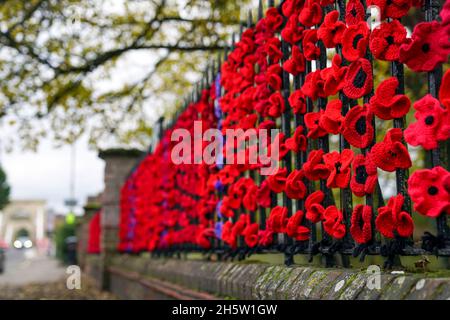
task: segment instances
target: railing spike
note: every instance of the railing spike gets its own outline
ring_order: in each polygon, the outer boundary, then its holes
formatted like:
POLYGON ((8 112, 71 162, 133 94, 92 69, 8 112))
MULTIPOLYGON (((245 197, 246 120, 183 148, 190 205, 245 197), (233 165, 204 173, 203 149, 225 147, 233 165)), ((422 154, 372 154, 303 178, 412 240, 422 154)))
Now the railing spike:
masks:
POLYGON ((262 19, 263 17, 263 1, 261 0, 259 0, 258 5, 258 16, 257 14, 258 21, 262 19))
POLYGON ((252 12, 250 9, 248 12, 247 27, 247 28, 251 28, 253 24, 253 19, 252 12))

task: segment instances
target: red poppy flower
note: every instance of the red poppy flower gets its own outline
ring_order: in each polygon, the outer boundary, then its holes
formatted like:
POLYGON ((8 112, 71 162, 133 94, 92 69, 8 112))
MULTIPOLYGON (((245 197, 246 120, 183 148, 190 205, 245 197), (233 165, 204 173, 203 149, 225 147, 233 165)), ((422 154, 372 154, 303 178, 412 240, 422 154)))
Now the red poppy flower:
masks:
POLYGON ((235 236, 232 231, 233 227, 233 223, 230 221, 228 221, 224 223, 222 229, 222 240, 231 247, 234 248, 236 248, 237 240, 235 236))
POLYGON ((271 205, 270 188, 267 180, 264 180, 258 190, 256 195, 257 203, 260 206, 265 208, 269 208, 271 205))
POLYGON ((305 81, 301 89, 304 95, 311 98, 312 100, 316 100, 320 96, 324 96, 323 92, 323 88, 325 84, 325 83, 324 79, 322 79, 320 70, 316 70, 316 71, 308 73, 305 78, 305 81))
POLYGON ((361 197, 365 196, 367 194, 373 194, 374 190, 377 180, 377 169, 375 165, 369 160, 371 159, 360 154, 355 157, 352 164, 353 174, 350 183, 350 187, 352 191, 356 196, 361 197))
POLYGON ((239 172, 235 166, 227 165, 229 166, 225 166, 219 173, 220 182, 224 185, 232 184, 239 174, 239 172))
POLYGON ((363 58, 359 58, 350 64, 345 76, 345 82, 343 87, 343 91, 345 95, 351 99, 357 99, 369 93, 372 89, 373 83, 373 79, 372 68, 371 64, 368 60, 363 58))
POLYGON ((304 129, 303 126, 298 126, 295 130, 294 134, 291 138, 286 139, 285 144, 288 149, 296 153, 302 151, 306 151, 307 145, 307 140, 304 134, 303 133, 304 129))
POLYGON ((320 26, 317 33, 318 39, 322 40, 322 41, 327 48, 333 48, 340 44, 342 40, 342 36, 346 28, 345 23, 339 20, 339 13, 337 10, 333 10, 326 15, 323 22, 320 26))
POLYGON ((287 218, 288 211, 286 207, 276 206, 271 211, 269 216, 267 220, 267 229, 273 232, 274 233, 284 233, 288 220, 288 216, 287 218))
POLYGON ((348 70, 348 66, 341 66, 342 60, 340 55, 337 54, 333 56, 331 66, 320 71, 320 75, 324 82, 322 88, 320 81, 319 83, 318 97, 327 97, 333 95, 335 95, 338 91, 342 89, 344 85, 344 79, 348 70))
POLYGON ((276 193, 279 193, 284 191, 286 182, 287 174, 287 169, 285 168, 279 168, 275 174, 270 175, 267 179, 270 190, 271 190, 276 193))
POLYGON ((349 0, 347 3, 346 9, 345 20, 348 26, 351 26, 357 24, 362 21, 365 21, 365 9, 363 5, 360 0, 349 0))
POLYGON ((270 246, 273 242, 273 235, 274 235, 273 231, 267 229, 265 230, 260 230, 259 235, 259 245, 263 246, 264 247, 270 246))
POLYGON ((284 99, 280 92, 275 92, 270 96, 269 100, 270 104, 268 110, 268 115, 274 118, 278 118, 279 117, 284 113, 285 109, 285 104, 284 99))
POLYGON ((317 0, 306 0, 303 8, 300 13, 299 18, 299 22, 303 24, 305 26, 310 27, 314 25, 319 24, 322 20, 323 13, 322 8, 317 0))
POLYGON ((406 95, 402 94, 396 94, 396 91, 399 84, 397 77, 392 77, 385 80, 380 84, 376 90, 375 94, 370 100, 370 110, 378 117, 385 120, 388 120, 396 118, 400 118, 407 114, 410 108, 410 100, 406 95))
MULTIPOLYGON (((281 79, 281 75, 282 69, 280 65, 276 64, 272 64, 267 68, 266 75, 266 81, 272 90, 277 91, 281 89, 282 80, 281 79)), ((264 94, 267 94, 267 98, 270 94, 270 90, 268 93, 264 92, 264 94)), ((260 99, 262 98, 264 97, 260 97, 260 99)))
POLYGON ((325 110, 321 116, 319 120, 319 127, 323 128, 327 133, 334 134, 338 134, 340 131, 342 123, 344 119, 341 113, 342 106, 342 102, 339 100, 331 100, 327 105, 325 110))
POLYGON ((287 72, 295 76, 305 71, 305 59, 302 53, 298 47, 293 45, 292 50, 292 54, 291 58, 284 62, 283 65, 283 69, 287 72))
POLYGON ((212 228, 208 228, 200 227, 196 236, 196 244, 205 249, 209 249, 211 247, 211 243, 210 238, 214 237, 214 229, 212 228))
POLYGON ((265 20, 264 18, 267 27, 270 31, 275 32, 279 29, 283 22, 283 18, 278 11, 278 9, 274 7, 272 7, 267 10, 265 14, 265 20))
POLYGON ((412 5, 412 1, 410 0, 368 0, 366 5, 370 6, 373 5, 378 7, 380 11, 381 20, 385 20, 387 18, 401 18, 407 14, 412 5))
POLYGON ((354 240, 359 244, 363 244, 369 242, 372 238, 372 207, 366 205, 358 204, 354 209, 351 218, 351 223, 350 232, 354 240))
POLYGON ((282 57, 282 53, 280 49, 281 47, 281 42, 277 37, 274 37, 267 39, 264 45, 265 52, 272 63, 278 63, 282 57))
POLYGON ((443 26, 446 26, 450 24, 450 1, 447 0, 442 7, 441 11, 440 12, 441 22, 443 26))
POLYGON ((428 72, 434 70, 437 65, 446 61, 450 52, 450 43, 448 40, 447 30, 438 21, 433 21, 431 22, 423 22, 416 25, 411 37, 411 42, 403 44, 400 48, 400 61, 405 64, 414 71, 419 72, 423 71, 428 72))
POLYGON ((304 28, 298 25, 298 17, 297 15, 293 15, 291 16, 290 16, 286 24, 286 25, 281 32, 281 37, 287 42, 293 46, 295 45, 302 40, 303 36, 303 32, 304 28))
POLYGON ((323 110, 318 111, 320 112, 309 112, 305 114, 304 118, 306 127, 308 128, 308 132, 307 137, 312 139, 316 139, 320 137, 323 137, 327 135, 327 131, 320 125, 320 118, 321 120, 323 114, 323 110))
POLYGON ((414 228, 414 224, 411 216, 406 212, 402 210, 404 199, 403 195, 400 194, 396 196, 389 199, 387 206, 382 207, 378 208, 378 215, 375 222, 378 231, 385 237, 390 238, 394 238, 396 233, 402 237, 408 237, 412 235, 414 228))
POLYGON ((394 128, 387 131, 383 141, 376 143, 372 148, 369 154, 370 156, 370 160, 379 168, 385 171, 392 172, 398 169, 406 169, 412 166, 410 157, 408 151, 406 147, 402 142, 402 130, 399 128, 394 128))
POLYGON ((307 29, 303 31, 303 38, 302 43, 303 53, 306 59, 310 61, 318 59, 320 55, 321 50, 320 49, 317 45, 318 40, 317 33, 317 29, 307 29))
POLYGON ((340 239, 344 237, 346 232, 345 224, 344 224, 342 212, 335 206, 328 206, 323 213, 323 218, 324 220, 323 225, 325 232, 331 236, 336 239, 340 239))
POLYGON ((313 150, 309 153, 307 162, 304 163, 302 168, 306 176, 309 180, 313 181, 321 179, 327 179, 330 173, 328 167, 324 164, 323 159, 324 151, 321 149, 317 150, 313 150))
POLYGON ((253 185, 247 188, 245 193, 243 197, 242 203, 245 209, 252 211, 256 210, 257 204, 257 198, 258 188, 254 183, 253 185))
POLYGON ((367 105, 361 106, 358 105, 351 108, 347 113, 345 117, 344 122, 342 126, 342 134, 346 140, 354 147, 359 148, 365 148, 369 146, 372 141, 374 137, 374 129, 372 123, 373 117, 373 113, 369 109, 367 105))
POLYGON ((442 214, 450 214, 450 173, 441 166, 437 166, 431 169, 416 170, 408 180, 408 192, 414 204, 414 209, 421 214, 432 218, 436 218, 442 214))
POLYGON ((407 33, 405 27, 397 20, 393 20, 390 22, 383 22, 377 27, 373 30, 370 36, 370 49, 375 58, 381 60, 393 61, 397 61, 399 57, 400 46, 407 41, 406 38, 407 33))
POLYGON ((325 154, 323 157, 324 162, 330 172, 330 174, 327 179, 327 188, 346 188, 350 180, 351 170, 350 166, 352 162, 353 158, 353 151, 350 149, 345 149, 340 153, 336 151, 325 154))
POLYGON ((290 105, 292 109, 294 114, 305 114, 306 112, 306 100, 304 95, 301 89, 299 89, 292 92, 288 99, 290 105))
POLYGON ((293 170, 289 175, 286 180, 285 191, 286 195, 291 199, 304 199, 306 195, 307 191, 306 187, 303 181, 304 175, 304 174, 303 170, 293 170))
POLYGON ((289 237, 294 238, 299 241, 304 241, 309 239, 309 229, 301 224, 303 220, 304 216, 304 215, 303 211, 299 210, 296 213, 289 218, 286 227, 286 232, 289 237))
POLYGON ((258 236, 259 232, 259 227, 258 223, 252 223, 247 225, 247 226, 243 232, 244 238, 244 240, 248 247, 252 248, 256 246, 258 244, 259 238, 258 236))
POLYGON ((285 1, 284 1, 281 7, 282 8, 282 12, 285 17, 290 17, 294 15, 297 15, 301 10, 303 6, 303 1, 301 0, 287 0, 285 1))
POLYGON ((236 238, 239 236, 240 236, 244 235, 244 231, 246 227, 250 222, 250 218, 249 214, 241 214, 236 222, 233 226, 232 231, 233 236, 236 238))
MULTIPOLYGON (((450 69, 445 72, 445 73, 442 79, 441 84, 439 91, 439 99, 441 103, 445 106, 447 110, 450 110, 450 69)), ((449 17, 450 15, 450 2, 448 2, 449 4, 449 17)))
POLYGON ((322 191, 318 190, 310 194, 305 201, 306 217, 309 220, 313 223, 316 223, 323 220, 323 213, 325 209, 324 208, 321 204, 324 198, 324 194, 322 191))
POLYGON ((416 122, 410 124, 404 133, 406 142, 413 146, 421 145, 424 149, 429 150, 437 148, 440 141, 445 141, 450 138, 450 114, 448 110, 441 107, 440 102, 429 94, 414 103, 414 108, 416 111, 414 115, 417 120, 416 122))
POLYGON ((349 61, 354 61, 365 56, 369 37, 370 31, 367 25, 367 22, 363 21, 348 27, 343 33, 342 38, 342 53, 345 58, 349 61))

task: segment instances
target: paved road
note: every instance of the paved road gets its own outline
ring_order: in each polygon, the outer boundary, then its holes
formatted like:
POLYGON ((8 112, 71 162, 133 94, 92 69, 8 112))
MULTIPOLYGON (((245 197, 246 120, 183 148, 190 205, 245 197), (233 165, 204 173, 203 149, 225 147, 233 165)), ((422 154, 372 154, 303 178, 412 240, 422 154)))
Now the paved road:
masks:
POLYGON ((12 286, 23 285, 34 283, 51 282, 59 280, 66 276, 65 268, 59 265, 59 262, 52 258, 42 254, 38 254, 36 250, 34 248, 21 250, 13 249, 8 249, 6 255, 6 260, 4 273, 0 275, 0 285, 14 285, 12 286))

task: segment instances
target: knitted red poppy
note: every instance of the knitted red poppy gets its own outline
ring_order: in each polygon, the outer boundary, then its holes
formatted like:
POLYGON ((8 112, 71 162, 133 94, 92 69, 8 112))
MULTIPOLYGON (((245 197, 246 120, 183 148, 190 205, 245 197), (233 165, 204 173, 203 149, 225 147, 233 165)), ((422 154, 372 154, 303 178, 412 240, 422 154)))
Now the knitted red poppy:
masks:
POLYGON ((450 173, 441 166, 437 166, 431 169, 416 170, 408 180, 408 192, 414 204, 414 209, 421 214, 432 218, 436 218, 442 214, 450 214, 450 173))
POLYGON ((270 104, 267 113, 270 117, 277 118, 281 116, 284 113, 285 109, 285 102, 283 97, 280 92, 275 92, 270 96, 269 100, 270 104))
POLYGON ((299 25, 298 20, 298 16, 297 15, 294 15, 290 16, 286 24, 286 25, 281 32, 281 37, 287 42, 293 46, 295 45, 302 40, 303 36, 303 32, 304 28, 300 26, 299 25))
POLYGON ((340 55, 337 54, 333 56, 331 66, 320 71, 320 76, 324 81, 322 89, 319 82, 318 86, 318 96, 325 98, 334 95, 343 88, 344 84, 344 79, 346 75, 348 70, 348 66, 341 66, 342 62, 342 59, 340 55))
POLYGON ((284 62, 283 65, 283 69, 287 72, 295 76, 305 71, 305 59, 302 53, 298 47, 293 45, 292 50, 292 54, 291 58, 284 62))
POLYGON ((267 179, 270 190, 271 190, 276 193, 279 193, 284 191, 286 182, 287 174, 287 169, 285 168, 279 168, 274 174, 270 175, 267 179))
POLYGON ((373 79, 372 68, 371 64, 368 60, 363 58, 359 58, 350 64, 345 76, 345 82, 343 87, 343 91, 346 96, 352 99, 357 99, 369 93, 372 89, 373 83, 373 79))
POLYGON ((259 227, 258 223, 252 223, 247 225, 243 232, 245 242, 248 247, 252 248, 256 246, 258 244, 259 238, 258 233, 259 235, 259 227))
POLYGON ((271 211, 269 216, 267 220, 267 229, 273 232, 274 233, 284 233, 288 220, 288 216, 287 218, 288 211, 286 207, 279 206, 275 206, 271 211))
MULTIPOLYGON (((281 77, 282 69, 280 65, 276 64, 271 64, 267 69, 265 77, 266 77, 266 82, 270 87, 272 90, 276 91, 281 89, 281 86, 282 82, 281 77)), ((263 99, 270 95, 270 91, 268 92, 263 89, 260 90, 264 90, 264 91, 260 93, 263 95, 256 98, 263 99)))
POLYGON ((390 22, 385 22, 381 23, 378 27, 373 30, 370 36, 370 49, 372 53, 375 58, 380 60, 395 61, 399 59, 399 54, 400 46, 406 42, 406 37, 407 33, 405 27, 397 20, 393 20, 390 22))
POLYGON ((322 8, 317 0, 306 0, 303 8, 300 13, 299 18, 299 22, 303 24, 305 26, 310 27, 314 25, 319 24, 322 20, 323 13, 322 8))
POLYGON ((302 114, 306 113, 306 100, 304 95, 301 89, 299 89, 292 92, 288 99, 290 105, 292 109, 294 114, 302 114))
POLYGON ((324 199, 324 194, 322 191, 318 190, 310 194, 307 198, 305 202, 306 216, 307 219, 313 223, 316 223, 323 220, 323 213, 325 210, 321 203, 324 199))
POLYGON ((257 196, 258 188, 254 183, 253 185, 247 188, 245 193, 243 197, 242 203, 245 209, 252 211, 256 210, 257 206, 257 196))
POLYGON ((369 109, 367 104, 363 106, 358 105, 351 108, 347 113, 344 120, 342 127, 342 134, 346 140, 354 147, 359 148, 365 148, 369 146, 372 141, 374 137, 374 129, 372 123, 373 117, 373 113, 369 109))
POLYGON ((370 158, 360 154, 355 157, 352 164, 353 174, 350 183, 350 187, 352 191, 356 196, 361 197, 365 196, 367 194, 373 194, 374 190, 377 180, 377 169, 374 163, 370 161, 370 158))
POLYGON ((337 10, 333 10, 326 15, 323 22, 320 26, 317 33, 318 39, 322 40, 322 41, 327 48, 333 48, 340 44, 341 44, 343 32, 345 31, 346 27, 345 23, 339 20, 339 13, 337 10))
POLYGON ((274 37, 267 39, 264 45, 264 49, 267 56, 271 61, 273 63, 278 63, 282 57, 282 53, 280 49, 281 47, 281 42, 277 37, 274 37))
POLYGON ((407 114, 410 108, 410 100, 406 95, 402 94, 396 94, 396 91, 399 84, 397 77, 392 77, 387 79, 380 83, 375 92, 375 94, 370 100, 370 110, 378 117, 385 120, 388 120, 396 118, 400 118, 407 114))
POLYGON ((372 207, 366 205, 358 204, 354 209, 351 218, 351 223, 350 232, 354 240, 359 244, 363 244, 369 242, 372 238, 372 207))
POLYGON ((306 59, 310 61, 318 59, 320 55, 321 51, 319 47, 317 45, 318 40, 317 33, 317 29, 307 29, 303 31, 303 38, 302 43, 303 53, 306 59))
POLYGON ((418 120, 415 122, 410 124, 404 133, 406 142, 413 146, 422 146, 424 149, 429 150, 437 148, 440 141, 444 141, 450 138, 450 114, 448 109, 441 107, 440 102, 429 94, 414 103, 414 109, 416 110, 414 117, 418 120))
POLYGON ((263 246, 264 247, 270 246, 273 242, 273 235, 274 235, 273 231, 267 229, 265 230, 260 230, 258 235, 259 239, 259 245, 263 246))
POLYGON ((343 123, 344 118, 341 113, 342 106, 342 102, 339 100, 331 100, 327 105, 325 110, 322 114, 319 120, 319 127, 323 128, 327 133, 334 134, 339 134, 341 129, 342 121, 343 123))
POLYGON ((317 150, 312 150, 308 156, 308 160, 304 163, 302 168, 305 174, 308 179, 313 181, 321 179, 327 179, 330 173, 328 167, 324 164, 323 159, 324 151, 321 149, 317 150))
POLYGON ((234 248, 236 248, 237 240, 232 231, 233 227, 233 223, 231 221, 227 221, 223 224, 222 229, 222 240, 231 247, 234 248))
POLYGON ((303 6, 304 1, 302 0, 287 0, 285 1, 284 1, 281 7, 282 8, 282 12, 285 17, 290 17, 294 15, 297 15, 301 10, 303 6))
POLYGON ((443 26, 447 26, 450 25, 450 1, 448 0, 447 0, 442 7, 441 11, 440 12, 441 22, 443 26))
POLYGON ((196 240, 196 244, 200 246, 200 247, 204 249, 208 249, 211 248, 211 243, 210 239, 215 236, 214 235, 214 229, 212 228, 199 227, 199 230, 197 231, 196 240))
POLYGON ((299 210, 295 213, 295 214, 290 217, 286 226, 286 232, 288 236, 295 239, 299 241, 304 241, 309 239, 309 234, 310 230, 306 227, 300 224, 303 222, 304 215, 303 211, 299 210))
POLYGON ((328 206, 323 213, 323 218, 324 220, 323 225, 325 232, 331 236, 336 239, 341 239, 345 236, 346 230, 345 226, 342 212, 335 206, 328 206))
POLYGON ((375 222, 377 230, 385 237, 390 238, 394 238, 396 233, 402 237, 408 237, 412 235, 414 228, 414 224, 411 216, 406 212, 402 210, 404 199, 403 195, 400 194, 389 199, 387 206, 382 207, 378 208, 378 215, 375 222))
POLYGON ((323 114, 323 110, 318 111, 320 112, 310 112, 305 114, 304 118, 306 127, 308 128, 308 132, 307 137, 312 139, 316 139, 320 137, 323 137, 327 135, 327 131, 320 125, 320 120, 323 114))
POLYGON ((351 170, 350 166, 352 162, 353 158, 353 151, 350 149, 345 149, 340 153, 336 151, 325 154, 323 157, 324 162, 330 172, 330 174, 327 179, 327 188, 346 188, 350 180, 351 170))
POLYGON ((258 190, 256 196, 257 204, 262 207, 267 208, 269 208, 271 205, 270 188, 267 180, 264 180, 258 190))
POLYGON ((318 96, 325 97, 323 93, 323 88, 326 82, 322 79, 320 70, 316 70, 316 71, 308 73, 305 78, 305 82, 302 87, 301 89, 304 95, 311 98, 313 100, 317 100, 318 96))
POLYGON ((365 21, 365 9, 363 5, 360 0, 350 0, 347 2, 346 9, 345 20, 348 26, 351 26, 357 24, 362 21, 365 21))
MULTIPOLYGON (((450 69, 445 72, 445 73, 442 79, 441 84, 439 91, 439 99, 441 103, 445 106, 447 110, 450 110, 450 69)), ((450 1, 449 3, 449 17, 450 15, 450 1)))
POLYGON ((392 172, 398 169, 406 169, 412 166, 410 157, 408 151, 406 147, 402 142, 402 130, 399 128, 394 128, 387 131, 383 141, 376 143, 372 148, 369 154, 370 160, 379 168, 385 171, 392 172))
POLYGON ((345 58, 349 61, 354 61, 365 56, 369 38, 370 30, 365 21, 350 26, 343 32, 342 39, 342 53, 345 58))
POLYGON ((411 37, 412 42, 401 44, 400 51, 399 60, 407 65, 411 69, 417 72, 423 71, 428 72, 434 70, 437 65, 446 61, 450 51, 450 43, 448 40, 448 35, 446 29, 438 21, 434 21, 430 22, 423 22, 416 25, 411 37))
POLYGON ((381 20, 385 20, 387 18, 401 18, 407 14, 412 5, 412 1, 410 0, 367 0, 367 6, 376 6, 380 9, 381 20))
POLYGON ((304 130, 303 126, 298 126, 295 130, 294 135, 291 137, 285 140, 285 144, 288 149, 296 153, 302 151, 306 151, 307 145, 307 140, 304 134, 303 135, 304 130))
POLYGON ((305 185, 303 181, 304 175, 304 174, 303 170, 293 170, 289 175, 286 180, 285 191, 286 195, 291 199, 304 199, 306 195, 307 190, 305 185))
POLYGON ((264 18, 267 27, 270 31, 275 32, 280 28, 283 22, 283 18, 278 11, 278 9, 274 7, 272 7, 267 10, 265 14, 265 20, 264 18))

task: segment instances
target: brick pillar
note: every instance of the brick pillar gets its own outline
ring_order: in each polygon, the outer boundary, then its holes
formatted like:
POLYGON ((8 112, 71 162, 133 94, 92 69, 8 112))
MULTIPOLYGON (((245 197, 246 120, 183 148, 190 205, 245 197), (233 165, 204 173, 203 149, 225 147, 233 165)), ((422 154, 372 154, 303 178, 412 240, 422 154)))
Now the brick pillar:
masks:
POLYGON ((143 155, 142 151, 134 149, 109 149, 100 152, 99 157, 105 161, 104 182, 104 191, 102 195, 101 238, 101 252, 102 273, 101 285, 103 289, 108 289, 109 285, 109 279, 107 270, 113 255, 117 252, 120 212, 120 190, 129 173, 143 155))

